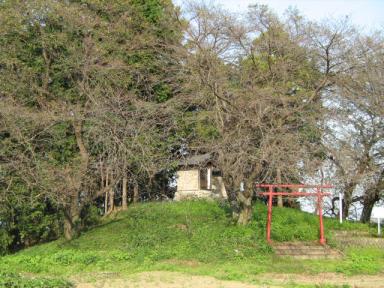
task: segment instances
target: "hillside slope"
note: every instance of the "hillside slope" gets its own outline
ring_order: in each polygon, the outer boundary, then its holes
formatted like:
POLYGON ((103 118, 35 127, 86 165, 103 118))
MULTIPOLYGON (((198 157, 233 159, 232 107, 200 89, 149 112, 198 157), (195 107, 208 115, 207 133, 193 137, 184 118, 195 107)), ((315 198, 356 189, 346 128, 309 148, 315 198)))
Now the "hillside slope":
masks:
MULTIPOLYGON (((54 277, 70 279, 92 278, 101 273, 115 273, 125 275, 138 272, 160 270, 185 272, 201 275, 208 275, 228 280, 255 281, 256 274, 276 272, 300 273, 341 272, 347 274, 372 274, 384 272, 384 250, 377 248, 369 248, 351 247, 344 251, 345 257, 341 260, 294 260, 276 257, 272 249, 265 241, 265 225, 266 207, 262 204, 256 205, 254 212, 254 221, 246 227, 233 225, 228 207, 217 202, 189 201, 187 202, 171 202, 149 203, 132 206, 126 211, 117 213, 106 219, 102 223, 70 242, 60 240, 37 246, 0 258, 0 272, 5 273, 18 273, 42 277, 54 277)), ((318 237, 318 218, 310 214, 287 208, 274 208, 272 234, 273 241, 316 241, 318 237)), ((343 229, 364 231, 368 229, 366 225, 346 223, 342 226, 332 219, 325 219, 326 236, 331 245, 338 245, 332 241, 332 230, 339 230, 343 229)))

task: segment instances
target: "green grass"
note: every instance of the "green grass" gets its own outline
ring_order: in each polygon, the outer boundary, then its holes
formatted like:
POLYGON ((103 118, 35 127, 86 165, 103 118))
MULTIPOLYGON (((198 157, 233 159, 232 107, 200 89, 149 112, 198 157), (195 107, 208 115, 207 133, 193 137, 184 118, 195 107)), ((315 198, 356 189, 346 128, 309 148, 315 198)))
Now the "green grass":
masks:
MULTIPOLYGON (((269 245, 265 241, 265 229, 266 207, 261 204, 256 205, 254 212, 254 219, 250 225, 243 227, 237 226, 232 223, 228 207, 220 203, 200 201, 149 203, 130 206, 128 210, 104 220, 102 224, 88 231, 75 240, 68 242, 60 240, 37 246, 0 258, 0 271, 25 275, 31 274, 40 277, 68 278, 78 275, 80 271, 85 275, 101 271, 115 272, 124 275, 142 271, 161 270, 186 272, 201 275, 210 275, 221 279, 257 282, 257 274, 267 272, 315 273, 324 272, 338 272, 348 274, 375 274, 383 271, 384 263, 384 250, 369 248, 350 248, 344 252, 346 256, 344 260, 307 260, 277 259, 269 245)), ((318 240, 318 218, 310 214, 287 208, 273 208, 273 217, 272 238, 276 241, 307 240, 312 241, 318 240)), ((354 223, 344 223, 342 227, 336 220, 325 219, 326 237, 332 241, 331 229, 342 229, 367 231, 368 226, 354 223)))

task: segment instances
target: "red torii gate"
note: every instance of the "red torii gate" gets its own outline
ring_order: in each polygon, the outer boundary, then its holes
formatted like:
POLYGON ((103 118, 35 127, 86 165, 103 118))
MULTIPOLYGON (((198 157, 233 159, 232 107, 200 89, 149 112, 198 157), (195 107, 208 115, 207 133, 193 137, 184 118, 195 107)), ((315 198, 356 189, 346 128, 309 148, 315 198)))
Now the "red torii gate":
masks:
POLYGON ((317 197, 317 205, 319 214, 320 234, 320 244, 324 245, 326 241, 324 237, 323 217, 322 212, 322 197, 330 195, 332 193, 322 192, 322 189, 330 189, 334 187, 331 185, 317 185, 295 184, 256 184, 256 187, 261 188, 268 188, 268 192, 257 193, 259 195, 263 195, 268 196, 268 204, 267 227, 266 226, 267 232, 266 237, 268 242, 271 242, 270 236, 271 232, 272 212, 272 200, 273 196, 288 196, 299 197, 308 196, 317 197), (316 192, 300 192, 296 191, 288 192, 274 192, 274 188, 285 188, 300 189, 298 188, 307 189, 316 189, 316 192))

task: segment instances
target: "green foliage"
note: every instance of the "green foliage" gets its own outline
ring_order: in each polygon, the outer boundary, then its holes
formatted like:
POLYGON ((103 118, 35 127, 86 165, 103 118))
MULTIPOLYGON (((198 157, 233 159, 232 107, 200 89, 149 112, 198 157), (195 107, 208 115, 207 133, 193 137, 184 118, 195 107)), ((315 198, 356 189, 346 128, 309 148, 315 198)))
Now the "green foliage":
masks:
POLYGON ((33 12, 20 15, 19 5, 16 0, 13 5, 6 6, 2 11, 7 23, 2 31, 0 46, 2 56, 0 60, 5 69, 0 69, 0 79, 4 80, 3 84, 4 92, 13 95, 24 103, 29 106, 41 105, 43 99, 48 100, 59 99, 77 102, 82 100, 76 87, 78 76, 75 72, 78 64, 78 58, 73 54, 73 50, 81 46, 82 33, 75 34, 67 17, 56 13, 55 9, 61 9, 57 5, 51 4, 32 3, 25 8, 33 10, 33 12))
POLYGON ((378 248, 354 248, 350 248, 346 251, 347 257, 346 261, 340 264, 336 269, 337 272, 341 272, 350 275, 354 275, 357 273, 372 274, 381 273, 383 266, 382 260, 384 259, 384 253, 378 248), (378 261, 379 258, 382 261, 378 261))
POLYGON ((0 205, 0 218, 2 222, 0 228, 0 254, 30 246, 38 243, 45 242, 57 238, 60 233, 60 219, 61 215, 56 207, 47 200, 40 196, 36 196, 36 191, 26 189, 26 187, 20 185, 19 189, 25 189, 21 191, 13 190, 19 194, 15 195, 9 195, 6 199, 6 205, 0 205), (32 196, 36 198, 31 199, 32 196))
POLYGON ((164 16, 162 3, 158 0, 132 0, 131 2, 133 6, 137 8, 144 17, 148 21, 153 24, 159 24, 160 19, 164 16))
POLYGON ((271 236, 273 240, 280 241, 305 240, 316 240, 319 238, 318 231, 319 223, 318 218, 306 213, 304 213, 295 209, 283 208, 279 208, 277 207, 273 209, 273 220, 271 236))
POLYGON ((156 99, 158 103, 162 103, 166 101, 172 97, 172 93, 171 89, 168 85, 164 84, 159 84, 154 86, 154 91, 156 95, 156 99))
POLYGON ((100 223, 101 219, 100 218, 101 212, 99 208, 94 205, 90 205, 92 204, 88 205, 87 205, 82 209, 81 214, 81 224, 84 229, 86 229, 92 227, 100 223))
POLYGON ((326 227, 331 230, 340 230, 353 231, 353 230, 357 231, 361 231, 368 232, 370 228, 367 224, 365 224, 355 221, 343 221, 343 223, 338 222, 334 219, 326 217, 324 220, 326 227))
POLYGON ((176 139, 187 139, 189 143, 193 144, 198 142, 199 144, 209 142, 216 139, 220 138, 220 133, 216 124, 213 120, 214 114, 212 111, 206 111, 201 111, 185 112, 182 117, 176 119, 178 127, 177 132, 175 136, 176 139))
MULTIPOLYGON (((157 113, 157 107, 174 96, 176 79, 172 79, 179 63, 173 59, 173 50, 180 42, 182 34, 172 2, 168 0, 155 0, 145 1, 137 0, 117 1, 95 0, 75 0, 70 1, 0 1, 0 92, 10 105, 0 111, 5 120, 0 129, 0 146, 1 162, 8 164, 1 167, 1 175, 6 180, 0 182, 0 189, 8 189, 13 193, 0 202, 0 251, 15 250, 57 237, 60 232, 61 209, 69 203, 66 189, 59 187, 57 181, 64 182, 79 177, 75 182, 82 182, 82 196, 79 202, 93 201, 90 191, 97 189, 99 172, 88 169, 89 174, 79 172, 81 159, 73 127, 75 113, 82 125, 82 139, 89 153, 89 168, 97 166, 94 162, 111 155, 106 146, 111 147, 110 131, 104 132, 100 127, 105 123, 104 116, 116 127, 130 126, 136 133, 144 118, 130 116, 124 113, 133 111, 157 113), (135 107, 136 100, 145 100, 144 107, 135 107), (108 106, 107 110, 98 114, 99 108, 108 106), (114 110, 117 105, 120 109, 121 115, 114 110)), ((169 152, 170 143, 161 126, 168 124, 153 120, 151 127, 132 140, 132 133, 124 139, 118 134, 119 144, 124 143, 124 153, 133 155, 128 161, 132 169, 143 166, 169 152), (144 153, 136 151, 138 144, 149 148, 144 153)), ((98 210, 86 203, 79 226, 87 227, 96 223, 98 219, 98 210)))
POLYGON ((46 135, 51 139, 48 143, 52 144, 49 148, 49 158, 56 164, 60 165, 68 163, 72 160, 77 156, 77 147, 75 138, 70 123, 66 122, 62 122, 55 125, 50 129, 50 135, 46 135))
POLYGON ((215 124, 209 117, 209 115, 205 115, 204 114, 206 113, 200 113, 204 116, 203 117, 198 117, 196 124, 196 128, 195 128, 197 136, 201 139, 208 140, 216 139, 220 137, 220 134, 215 124))
MULTIPOLYGON (((5 227, 0 227, 0 257, 8 252, 8 249, 12 242, 12 237, 8 232, 5 227)), ((2 224, 1 226, 3 226, 2 224)))
POLYGON ((74 287, 73 284, 65 280, 60 279, 40 278, 31 278, 23 277, 17 274, 11 273, 6 273, 0 272, 0 288, 67 288, 74 287))

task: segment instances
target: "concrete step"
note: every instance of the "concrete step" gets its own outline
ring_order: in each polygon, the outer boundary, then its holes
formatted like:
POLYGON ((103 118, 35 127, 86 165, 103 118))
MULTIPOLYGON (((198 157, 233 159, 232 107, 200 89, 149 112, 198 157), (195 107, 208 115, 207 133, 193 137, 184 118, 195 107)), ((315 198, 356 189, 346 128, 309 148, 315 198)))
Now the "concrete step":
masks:
POLYGON ((333 249, 326 245, 322 246, 317 243, 309 242, 311 243, 301 242, 292 242, 290 243, 277 243, 273 244, 273 246, 275 253, 278 257, 293 257, 299 259, 337 259, 342 257, 342 253, 338 251, 333 249))
POLYGON ((384 237, 375 237, 371 235, 367 232, 357 231, 333 231, 333 238, 338 247, 344 248, 350 246, 370 247, 374 247, 382 249, 384 249, 384 237))
POLYGON ((274 245, 274 249, 287 250, 292 249, 311 250, 324 250, 331 249, 327 246, 323 246, 319 245, 315 246, 303 245, 304 246, 292 245, 274 245))
POLYGON ((281 255, 334 255, 338 254, 338 252, 332 251, 324 251, 312 250, 314 251, 308 250, 301 250, 297 249, 299 250, 275 250, 275 253, 281 255))
POLYGON ((277 255, 277 257, 290 257, 296 259, 310 260, 313 259, 315 260, 320 259, 330 259, 328 260, 341 259, 342 257, 342 255, 277 255))

